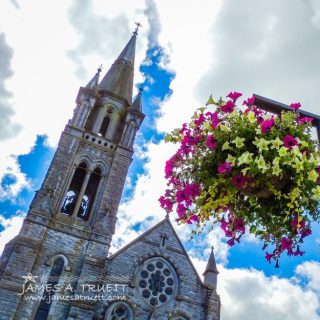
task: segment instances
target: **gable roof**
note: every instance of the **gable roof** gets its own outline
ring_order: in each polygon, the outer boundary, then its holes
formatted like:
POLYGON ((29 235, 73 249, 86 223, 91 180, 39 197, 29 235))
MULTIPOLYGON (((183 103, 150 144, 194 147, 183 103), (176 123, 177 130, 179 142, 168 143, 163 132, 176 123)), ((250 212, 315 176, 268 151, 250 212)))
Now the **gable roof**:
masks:
POLYGON ((167 223, 170 227, 173 233, 173 234, 180 245, 184 254, 188 260, 198 279, 203 286, 203 282, 198 272, 194 266, 194 265, 183 244, 175 230, 170 220, 168 214, 165 219, 162 220, 136 238, 130 242, 113 254, 108 257, 107 259, 111 260, 128 249, 133 245, 149 234, 150 234, 159 227, 164 224, 167 223))

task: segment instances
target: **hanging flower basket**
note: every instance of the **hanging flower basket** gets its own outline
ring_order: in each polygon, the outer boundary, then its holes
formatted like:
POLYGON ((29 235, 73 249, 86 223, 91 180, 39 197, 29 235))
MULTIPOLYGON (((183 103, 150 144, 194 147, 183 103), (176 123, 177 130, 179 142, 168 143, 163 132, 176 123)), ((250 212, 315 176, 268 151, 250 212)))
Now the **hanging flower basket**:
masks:
POLYGON ((159 200, 162 207, 168 212, 176 210, 178 215, 178 221, 182 223, 193 223, 197 226, 193 233, 200 233, 204 226, 219 224, 224 231, 230 245, 240 241, 241 236, 246 232, 252 233, 264 242, 264 249, 272 245, 272 251, 266 252, 266 259, 270 262, 274 258, 277 268, 280 255, 284 252, 296 256, 304 254, 300 249, 304 238, 311 234, 310 221, 320 221, 319 203, 320 199, 319 170, 320 157, 318 141, 312 140, 311 134, 312 118, 301 117, 298 111, 300 103, 291 104, 292 111, 284 112, 279 116, 259 110, 254 104, 254 97, 244 100, 242 109, 236 106, 236 101, 242 94, 235 92, 228 94, 226 101, 220 100, 216 102, 210 97, 206 107, 198 109, 193 116, 191 122, 167 135, 166 141, 178 144, 178 151, 166 162, 165 175, 168 182, 168 188, 159 200))

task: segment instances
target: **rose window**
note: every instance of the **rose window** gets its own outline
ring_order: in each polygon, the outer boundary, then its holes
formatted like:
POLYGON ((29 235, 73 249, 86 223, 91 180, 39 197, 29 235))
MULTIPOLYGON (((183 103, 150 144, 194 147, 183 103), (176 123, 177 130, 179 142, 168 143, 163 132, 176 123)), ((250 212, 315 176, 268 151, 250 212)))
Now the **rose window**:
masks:
POLYGON ((152 258, 148 260, 140 267, 137 275, 139 291, 143 298, 147 301, 150 306, 155 307, 160 306, 164 304, 170 300, 176 293, 177 286, 176 285, 176 274, 173 268, 168 262, 161 258, 157 257, 158 258, 152 258))

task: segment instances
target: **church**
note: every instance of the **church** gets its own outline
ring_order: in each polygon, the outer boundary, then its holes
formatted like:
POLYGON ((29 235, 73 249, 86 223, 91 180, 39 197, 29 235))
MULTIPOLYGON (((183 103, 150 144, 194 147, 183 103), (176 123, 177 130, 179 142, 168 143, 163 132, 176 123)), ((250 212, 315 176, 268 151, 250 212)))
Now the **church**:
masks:
POLYGON ((199 276, 171 223, 168 216, 112 255, 108 254, 113 235, 116 231, 117 212, 129 167, 132 161, 134 139, 144 119, 141 90, 132 102, 135 52, 137 28, 128 43, 100 82, 100 68, 86 86, 79 89, 74 113, 62 133, 53 159, 41 187, 35 194, 19 234, 6 245, 0 260, 0 320, 60 320, 64 319, 123 320, 216 320, 220 319, 220 298, 216 291, 218 272, 213 251, 208 259, 203 281, 199 276))

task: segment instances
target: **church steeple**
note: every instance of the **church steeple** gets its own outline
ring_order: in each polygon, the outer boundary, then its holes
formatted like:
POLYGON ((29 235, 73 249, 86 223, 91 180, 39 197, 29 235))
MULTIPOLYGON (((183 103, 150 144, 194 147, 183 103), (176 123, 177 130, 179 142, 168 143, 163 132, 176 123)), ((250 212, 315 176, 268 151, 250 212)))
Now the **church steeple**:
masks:
POLYGON ((135 53, 136 41, 138 29, 138 24, 137 27, 133 34, 131 38, 119 56, 112 65, 102 80, 99 86, 99 92, 103 93, 104 92, 115 95, 119 98, 124 99, 130 106, 132 99, 133 79, 134 75, 134 65, 135 53))
POLYGON ((96 73, 93 78, 89 81, 85 88, 90 89, 96 90, 98 88, 99 82, 99 77, 102 70, 102 66, 99 66, 96 73))
POLYGON ((132 104, 132 109, 133 109, 139 112, 142 112, 142 96, 143 88, 139 88, 139 91, 132 104))
POLYGON ((211 252, 205 271, 203 274, 204 276, 204 283, 208 288, 216 290, 217 284, 217 276, 219 272, 218 272, 215 259, 213 247, 212 245, 211 252))

